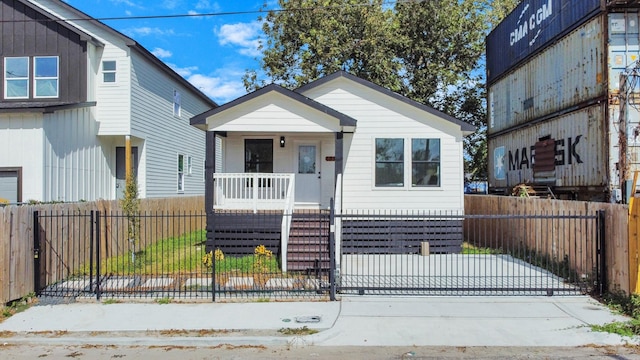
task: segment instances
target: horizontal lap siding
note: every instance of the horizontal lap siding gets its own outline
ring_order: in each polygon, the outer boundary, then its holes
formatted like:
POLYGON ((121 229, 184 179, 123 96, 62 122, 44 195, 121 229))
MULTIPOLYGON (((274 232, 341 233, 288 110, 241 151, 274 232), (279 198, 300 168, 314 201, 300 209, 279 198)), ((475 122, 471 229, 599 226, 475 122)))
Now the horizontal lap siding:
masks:
MULTIPOLYGON (((463 197, 462 136, 458 126, 374 91, 346 82, 326 88, 313 89, 305 95, 354 118, 358 121, 356 132, 345 140, 345 168, 343 178, 343 208, 348 209, 419 209, 463 211, 463 197), (405 138, 405 147, 410 146, 411 138, 435 138, 441 140, 441 187, 418 188, 407 185, 403 188, 375 188, 374 183, 374 166, 375 138, 405 138)), ((411 170, 406 168, 411 163, 405 161, 405 173, 411 170)))
POLYGON ((175 81, 136 52, 131 55, 133 69, 132 76, 132 134, 144 140, 144 158, 140 165, 146 178, 146 187, 145 192, 147 197, 159 197, 204 194, 203 168, 205 149, 205 133, 189 124, 189 120, 193 115, 209 110, 209 105, 182 85, 175 81), (177 192, 177 154, 185 155, 185 172, 187 157, 192 157, 192 173, 184 176, 184 192, 177 192), (181 98, 181 117, 173 116, 173 90, 179 91, 181 98))
POLYGON ((440 221, 434 220, 421 221, 417 220, 352 220, 344 219, 342 223, 342 252, 349 254, 357 253, 378 254, 420 254, 422 242, 429 242, 430 253, 460 253, 462 245, 462 220, 444 220, 440 221))

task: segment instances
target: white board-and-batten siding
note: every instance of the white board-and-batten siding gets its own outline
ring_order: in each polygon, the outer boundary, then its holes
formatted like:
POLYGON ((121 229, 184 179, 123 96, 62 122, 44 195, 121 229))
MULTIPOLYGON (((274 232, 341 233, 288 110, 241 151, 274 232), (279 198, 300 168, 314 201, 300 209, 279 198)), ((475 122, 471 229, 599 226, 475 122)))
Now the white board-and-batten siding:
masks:
POLYGON ((357 120, 357 127, 354 134, 345 136, 345 145, 343 183, 343 209, 366 210, 370 209, 448 211, 456 213, 463 213, 463 148, 462 133, 459 126, 381 93, 348 80, 335 80, 306 91, 304 95, 357 120), (404 170, 405 174, 405 185, 401 188, 375 187, 375 142, 375 138, 404 138, 405 154, 404 170), (441 187, 411 187, 411 140, 415 138, 440 139, 441 166, 441 187))
POLYGON ((154 197, 175 196, 180 194, 195 195, 204 194, 204 186, 205 132, 190 125, 190 118, 209 109, 210 105, 195 95, 181 84, 169 77, 136 51, 132 51, 131 56, 132 69, 131 96, 131 135, 144 141, 144 155, 140 165, 145 168, 138 170, 145 175, 145 197, 154 197), (178 154, 184 155, 185 167, 184 190, 179 193, 177 188, 178 176, 177 165, 178 161, 178 154), (174 91, 179 92, 181 107, 180 116, 174 116, 174 91), (187 160, 191 158, 191 174, 187 170, 187 160))
POLYGON ((30 199, 41 199, 43 187, 43 166, 41 154, 43 147, 43 143, 42 114, 32 113, 15 113, 11 114, 0 114, 0 157, 0 168, 5 167, 20 167, 22 170, 22 200, 27 201, 30 199))
POLYGON ((90 108, 81 108, 72 110, 60 111, 50 114, 45 114, 42 126, 44 137, 43 146, 44 150, 43 189, 42 201, 74 201, 104 199, 111 198, 113 183, 112 168, 108 165, 112 162, 109 144, 104 144, 102 139, 97 136, 98 126, 90 108))

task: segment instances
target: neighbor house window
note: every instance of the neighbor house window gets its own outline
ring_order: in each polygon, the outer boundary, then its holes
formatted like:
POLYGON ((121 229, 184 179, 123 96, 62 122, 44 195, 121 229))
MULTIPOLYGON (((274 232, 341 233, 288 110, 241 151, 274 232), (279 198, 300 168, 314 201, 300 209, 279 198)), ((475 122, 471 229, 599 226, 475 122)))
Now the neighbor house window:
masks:
POLYGON ((54 56, 48 56, 44 57, 34 57, 34 89, 35 91, 34 98, 57 98, 59 90, 58 88, 59 80, 59 74, 58 57, 54 56))
POLYGON ((245 139, 245 172, 260 173, 273 173, 273 139, 245 139))
POLYGON ((102 63, 103 81, 105 83, 112 83, 116 82, 116 61, 103 61, 102 63))
POLYGON ((188 175, 192 175, 192 158, 193 157, 189 156, 187 158, 187 173, 188 175))
POLYGON ((412 186, 440 186, 440 139, 412 139, 412 186))
POLYGON ((173 96, 173 115, 177 117, 181 117, 181 97, 179 92, 175 90, 174 89, 173 96))
POLYGON ((4 97, 8 99, 16 99, 29 98, 29 57, 9 57, 5 58, 4 65, 5 74, 4 79, 4 97))
POLYGON ((382 138, 377 138, 375 141, 375 186, 380 187, 400 187, 404 186, 404 139, 382 138))
POLYGON ((178 180, 177 187, 178 192, 180 192, 184 191, 184 155, 180 154, 178 154, 177 167, 177 175, 178 173, 177 180, 178 180))

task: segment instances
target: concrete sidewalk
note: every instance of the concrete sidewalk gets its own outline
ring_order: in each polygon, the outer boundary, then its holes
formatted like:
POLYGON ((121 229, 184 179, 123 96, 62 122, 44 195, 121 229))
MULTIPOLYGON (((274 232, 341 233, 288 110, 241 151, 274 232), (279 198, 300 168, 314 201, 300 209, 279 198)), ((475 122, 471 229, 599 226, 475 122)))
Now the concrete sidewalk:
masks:
POLYGON ((591 331, 589 325, 626 320, 587 296, 563 297, 394 297, 348 296, 337 302, 198 303, 194 304, 121 303, 117 304, 82 303, 48 306, 35 306, 0 323, 0 329, 5 343, 24 344, 168 345, 208 346, 223 344, 345 346, 548 346, 621 345, 627 343, 637 343, 637 339, 627 338, 616 335, 591 331), (319 331, 311 335, 283 335, 279 329, 297 329, 305 327, 319 331))

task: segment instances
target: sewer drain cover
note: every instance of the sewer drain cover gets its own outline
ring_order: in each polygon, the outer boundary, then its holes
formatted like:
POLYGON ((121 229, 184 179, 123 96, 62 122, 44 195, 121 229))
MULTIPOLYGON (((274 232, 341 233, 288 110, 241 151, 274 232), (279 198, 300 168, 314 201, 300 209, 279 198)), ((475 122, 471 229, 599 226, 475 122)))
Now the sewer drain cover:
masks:
POLYGON ((321 321, 321 316, 302 316, 300 317, 296 317, 295 320, 298 323, 317 323, 321 321))
POLYGON ((287 318, 281 320, 284 322, 290 322, 291 320, 287 318))

